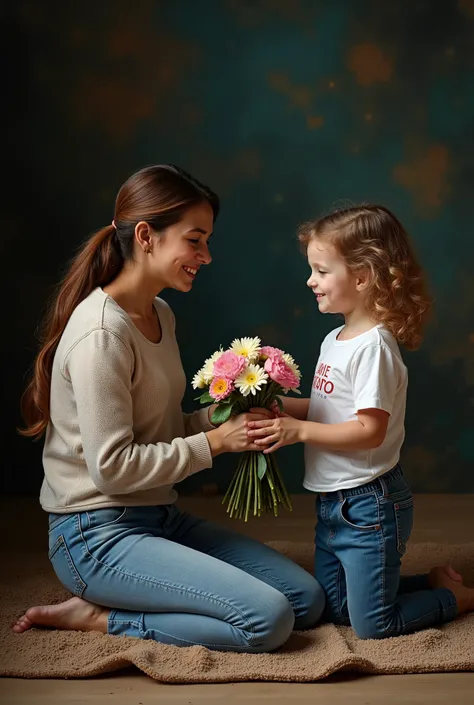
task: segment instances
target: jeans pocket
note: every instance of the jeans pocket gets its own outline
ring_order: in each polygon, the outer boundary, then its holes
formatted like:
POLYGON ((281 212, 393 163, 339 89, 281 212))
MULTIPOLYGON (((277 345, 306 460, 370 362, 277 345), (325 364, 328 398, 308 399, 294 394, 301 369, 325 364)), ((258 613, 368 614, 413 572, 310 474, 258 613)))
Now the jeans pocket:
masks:
POLYGON ((406 551, 406 545, 411 534, 413 523, 413 509, 414 505, 413 498, 412 496, 406 499, 393 503, 395 517, 397 536, 397 550, 402 557, 406 551))
POLYGON ((119 506, 117 507, 110 507, 106 508, 93 510, 82 512, 86 519, 86 526, 83 526, 84 529, 104 528, 118 523, 124 518, 127 512, 128 508, 123 506, 119 506))
POLYGON ((374 492, 369 494, 359 495, 346 497, 340 504, 339 512, 343 523, 358 531, 374 531, 380 529, 380 520, 378 499, 374 492))
POLYGON ((51 547, 48 555, 56 574, 63 586, 69 590, 73 594, 81 598, 87 586, 80 576, 65 542, 63 535, 60 535, 51 547))

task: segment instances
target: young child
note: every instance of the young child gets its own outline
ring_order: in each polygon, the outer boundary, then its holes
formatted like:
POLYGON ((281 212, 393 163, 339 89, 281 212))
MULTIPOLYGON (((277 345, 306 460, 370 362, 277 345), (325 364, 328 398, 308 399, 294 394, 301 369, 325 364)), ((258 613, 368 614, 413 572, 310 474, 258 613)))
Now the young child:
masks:
POLYGON ((360 206, 338 211, 318 221, 306 223, 299 230, 299 239, 307 254, 312 273, 307 283, 314 294, 321 313, 343 314, 345 324, 329 333, 323 341, 309 399, 283 398, 285 414, 274 419, 249 422, 249 434, 269 452, 300 441, 305 443, 305 488, 317 493, 317 510, 315 575, 326 593, 325 620, 352 627, 360 638, 379 638, 397 636, 454 619, 457 615, 474 609, 474 590, 463 585, 462 577, 449 566, 433 568, 428 575, 400 577, 400 566, 413 523, 413 497, 398 461, 403 440, 407 384, 407 371, 400 354, 398 342, 410 350, 418 347, 431 302, 425 291, 422 274, 403 226, 388 209, 378 206, 360 206))

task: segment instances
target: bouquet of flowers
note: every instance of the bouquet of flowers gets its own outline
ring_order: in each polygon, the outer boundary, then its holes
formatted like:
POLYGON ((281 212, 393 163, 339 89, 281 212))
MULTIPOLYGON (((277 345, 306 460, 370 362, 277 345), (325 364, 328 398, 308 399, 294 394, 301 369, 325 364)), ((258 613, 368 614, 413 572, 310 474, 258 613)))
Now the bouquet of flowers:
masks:
MULTIPOLYGON (((193 389, 206 389, 198 398, 201 403, 218 403, 210 420, 217 425, 225 422, 233 415, 247 411, 254 407, 284 410, 279 395, 298 390, 301 374, 292 356, 277 348, 269 346, 261 346, 261 340, 257 337, 252 338, 244 337, 233 341, 227 350, 220 349, 211 355, 193 378, 193 389)), ((256 517, 269 510, 277 517, 280 504, 291 511, 291 502, 273 454, 265 454, 255 451, 248 451, 243 453, 223 500, 228 503, 227 510, 231 517, 247 520, 250 512, 256 517)))

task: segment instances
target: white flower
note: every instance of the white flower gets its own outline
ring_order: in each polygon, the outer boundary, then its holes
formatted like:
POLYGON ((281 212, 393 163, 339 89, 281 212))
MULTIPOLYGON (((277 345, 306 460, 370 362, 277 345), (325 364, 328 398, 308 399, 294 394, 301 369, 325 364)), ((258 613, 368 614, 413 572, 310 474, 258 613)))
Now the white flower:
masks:
POLYGON ((282 356, 284 361, 297 377, 299 379, 301 379, 301 373, 299 369, 299 366, 295 363, 294 359, 290 354, 286 353, 285 352, 282 356))
POLYGON ((194 389, 202 389, 206 387, 207 385, 206 379, 205 379, 203 374, 203 370, 201 368, 194 376, 192 381, 192 385, 194 389))
POLYGON ((224 351, 221 347, 219 350, 215 352, 207 359, 206 358, 203 368, 197 374, 201 374, 206 384, 210 384, 214 376, 213 371, 214 363, 220 358, 224 351))
POLYGON ((252 364, 249 364, 237 377, 235 380, 235 388, 237 388, 244 397, 251 393, 255 395, 256 391, 260 391, 262 385, 267 384, 268 376, 260 366, 252 364))
POLYGON ((237 354, 246 357, 251 363, 256 362, 259 356, 261 344, 261 341, 259 337, 250 338, 248 337, 244 337, 239 339, 235 339, 232 343, 230 350, 237 354))

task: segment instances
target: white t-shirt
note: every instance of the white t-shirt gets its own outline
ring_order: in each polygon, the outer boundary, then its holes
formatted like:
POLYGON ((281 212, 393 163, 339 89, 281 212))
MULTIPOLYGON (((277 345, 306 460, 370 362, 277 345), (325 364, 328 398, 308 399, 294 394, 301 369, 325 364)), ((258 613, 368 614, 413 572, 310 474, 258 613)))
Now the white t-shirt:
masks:
POLYGON ((381 446, 369 450, 331 451, 306 443, 305 448, 305 469, 304 488, 317 492, 325 492, 356 487, 368 483, 397 464, 405 434, 404 425, 407 383, 407 369, 403 362, 398 345, 393 335, 380 324, 353 339, 340 341, 336 339, 343 326, 331 331, 323 341, 312 385, 311 397, 307 420, 321 423, 334 424, 357 420, 357 411, 372 408, 384 410, 390 414, 386 436, 381 446))

